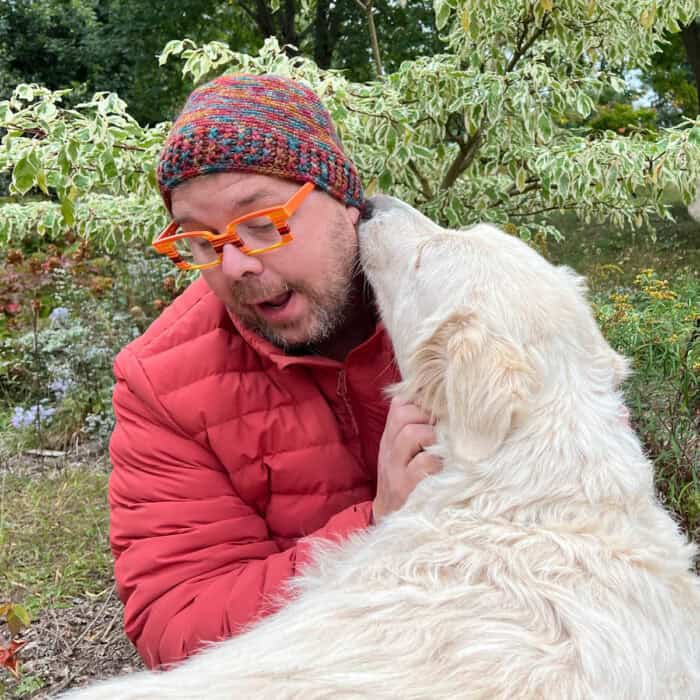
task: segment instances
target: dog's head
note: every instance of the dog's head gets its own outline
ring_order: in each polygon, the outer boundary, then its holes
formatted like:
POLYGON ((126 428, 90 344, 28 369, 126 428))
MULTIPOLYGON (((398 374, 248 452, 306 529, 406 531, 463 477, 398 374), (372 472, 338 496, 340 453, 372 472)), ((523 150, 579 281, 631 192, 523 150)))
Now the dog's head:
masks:
POLYGON ((556 401, 556 393, 589 390, 612 393, 627 373, 627 362, 610 348, 600 332, 587 303, 584 281, 567 268, 557 268, 520 240, 486 224, 462 231, 445 230, 394 197, 373 197, 373 217, 360 225, 360 252, 363 269, 374 290, 381 315, 391 337, 403 381, 396 389, 446 423, 453 449, 463 457, 475 461, 493 455, 514 427, 523 423, 538 400, 556 401))

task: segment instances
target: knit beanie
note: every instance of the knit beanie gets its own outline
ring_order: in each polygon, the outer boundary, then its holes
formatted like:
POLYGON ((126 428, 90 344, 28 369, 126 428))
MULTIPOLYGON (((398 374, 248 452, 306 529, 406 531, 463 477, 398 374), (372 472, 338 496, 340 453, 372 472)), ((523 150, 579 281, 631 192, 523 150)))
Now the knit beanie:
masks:
POLYGON ((181 183, 202 174, 237 171, 272 175, 300 182, 311 182, 345 204, 361 208, 364 202, 362 187, 355 167, 343 150, 327 110, 313 91, 293 80, 270 75, 229 74, 221 76, 193 90, 169 134, 157 166, 158 185, 166 206, 170 211, 172 189, 181 183))

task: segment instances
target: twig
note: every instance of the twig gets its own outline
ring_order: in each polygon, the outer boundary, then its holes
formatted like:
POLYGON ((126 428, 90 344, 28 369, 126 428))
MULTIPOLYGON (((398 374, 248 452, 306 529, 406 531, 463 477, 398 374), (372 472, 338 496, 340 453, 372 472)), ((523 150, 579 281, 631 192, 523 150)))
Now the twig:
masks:
POLYGON ((116 583, 114 583, 110 589, 110 592, 97 613, 79 636, 71 646, 67 653, 68 656, 72 655, 77 646, 87 634, 101 616, 115 591, 116 583))
POLYGON ((53 636, 54 638, 51 647, 51 652, 55 655, 57 651, 57 646, 60 642, 64 650, 68 648, 68 646, 64 638, 65 635, 61 634, 60 626, 54 610, 53 608, 49 608, 49 612, 54 629, 53 636))
POLYGON ((120 617, 122 613, 121 609, 117 609, 114 614, 108 626, 101 636, 101 641, 106 641, 111 630, 116 620, 120 617))
POLYGON ((56 458, 63 457, 66 455, 65 451, 52 450, 34 449, 30 449, 25 451, 25 455, 33 456, 49 458, 56 458))
POLYGON ((85 670, 92 661, 90 661, 85 663, 72 673, 69 672, 63 680, 57 685, 53 686, 49 689, 50 697, 52 697, 59 692, 68 686, 71 682, 76 677, 85 670))

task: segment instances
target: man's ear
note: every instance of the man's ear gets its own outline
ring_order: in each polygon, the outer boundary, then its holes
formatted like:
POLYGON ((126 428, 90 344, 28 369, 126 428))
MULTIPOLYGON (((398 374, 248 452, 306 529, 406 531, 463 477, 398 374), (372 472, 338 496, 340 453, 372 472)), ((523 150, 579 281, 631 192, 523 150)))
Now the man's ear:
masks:
POLYGON ((490 457, 500 446, 510 430, 516 415, 524 410, 536 387, 536 372, 527 360, 523 351, 507 338, 493 334, 474 311, 463 310, 454 313, 440 324, 427 341, 423 342, 410 359, 407 366, 407 376, 400 387, 401 393, 410 396, 434 416, 448 424, 448 441, 457 455, 473 462, 490 457))
POLYGON ((349 221, 353 226, 357 225, 360 217, 360 211, 358 208, 351 206, 346 206, 345 211, 349 221))

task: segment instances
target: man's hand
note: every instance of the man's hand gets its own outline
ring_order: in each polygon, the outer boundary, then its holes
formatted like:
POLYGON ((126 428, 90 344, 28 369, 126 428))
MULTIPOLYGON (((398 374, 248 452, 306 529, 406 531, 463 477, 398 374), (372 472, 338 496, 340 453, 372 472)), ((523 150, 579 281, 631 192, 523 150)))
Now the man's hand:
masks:
POLYGON ((427 476, 442 470, 442 460, 423 451, 425 447, 434 444, 436 439, 434 427, 430 424, 430 416, 417 406, 394 398, 391 403, 383 435, 380 442, 378 457, 378 478, 377 491, 372 510, 375 523, 390 513, 400 508, 418 483, 427 476))

